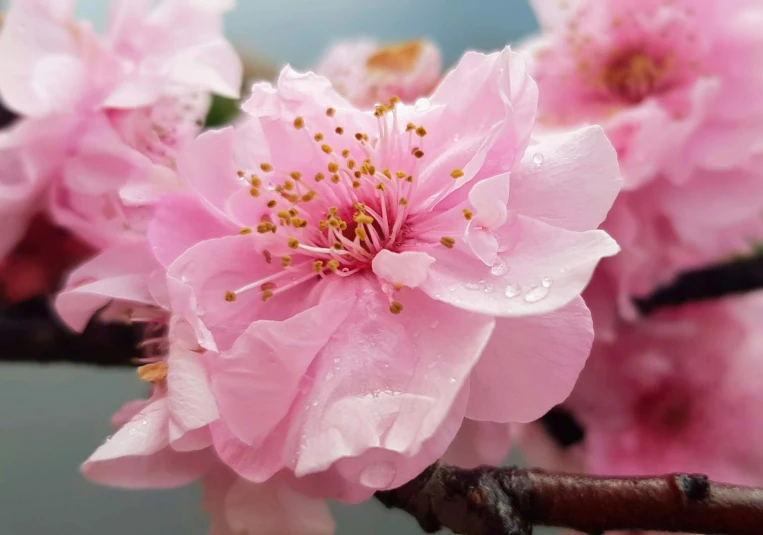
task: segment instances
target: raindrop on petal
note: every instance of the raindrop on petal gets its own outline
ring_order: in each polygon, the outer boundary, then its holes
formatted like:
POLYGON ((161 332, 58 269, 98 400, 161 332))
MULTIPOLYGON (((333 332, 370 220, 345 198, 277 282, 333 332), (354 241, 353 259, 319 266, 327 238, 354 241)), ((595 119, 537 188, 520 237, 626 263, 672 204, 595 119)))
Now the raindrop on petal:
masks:
POLYGON ((542 153, 535 153, 532 158, 533 163, 536 167, 541 165, 544 161, 544 157, 542 153))
POLYGON ((538 286, 531 289, 526 293, 524 298, 526 302, 531 303, 535 303, 540 301, 548 295, 549 291, 547 287, 542 286, 538 286))
POLYGON ((520 295, 521 293, 521 287, 517 284, 509 284, 505 289, 505 296, 508 298, 514 298, 520 295))

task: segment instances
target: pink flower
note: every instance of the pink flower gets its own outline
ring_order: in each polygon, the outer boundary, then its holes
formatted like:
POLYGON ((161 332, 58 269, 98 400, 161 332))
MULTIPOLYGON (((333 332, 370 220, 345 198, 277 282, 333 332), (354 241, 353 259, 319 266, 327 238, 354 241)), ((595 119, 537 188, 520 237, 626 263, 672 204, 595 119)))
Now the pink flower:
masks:
POLYGON ((46 209, 57 224, 73 232, 97 248, 142 236, 154 202, 167 191, 180 187, 173 170, 177 148, 198 133, 209 104, 209 91, 236 97, 241 79, 241 65, 231 45, 221 36, 221 10, 207 1, 166 0, 152 9, 147 1, 115 0, 108 28, 103 38, 96 36, 89 25, 71 20, 75 1, 15 0, 0 35, 0 58, 4 67, 0 75, 0 92, 6 105, 25 119, 5 134, 7 142, 0 145, 12 147, 12 154, 25 153, 21 176, 0 169, 0 188, 14 188, 14 197, 4 198, 0 209, 15 220, 14 231, 2 253, 15 243, 33 214, 46 209), (30 184, 21 192, 20 183, 30 184))
POLYGON ((296 478, 301 493, 350 501, 367 499, 375 490, 400 486, 445 453, 465 418, 502 422, 533 420, 568 396, 592 343, 591 317, 579 296, 600 257, 617 253, 617 246, 598 226, 620 188, 615 155, 599 128, 591 127, 537 141, 531 140, 537 90, 519 58, 508 50, 487 56, 470 52, 428 100, 409 107, 396 101, 362 113, 338 95, 324 78, 285 69, 276 87, 258 83, 244 109, 251 116, 240 125, 200 135, 178 158, 180 176, 192 194, 163 197, 148 233, 148 243, 109 251, 74 273, 58 301, 59 312, 75 328, 110 301, 109 313, 129 312, 134 319, 187 322, 205 355, 207 381, 221 418, 209 426, 217 457, 245 480, 262 484, 281 474, 296 478))
POLYGON ((721 481, 744 485, 759 485, 763 479, 761 448, 763 437, 758 428, 763 374, 759 373, 761 340, 757 321, 761 308, 761 295, 752 294, 746 297, 686 306, 675 310, 664 310, 636 324, 621 324, 615 341, 596 342, 589 360, 569 400, 564 405, 585 428, 585 441, 574 447, 579 464, 577 469, 600 475, 642 475, 670 472, 699 472, 721 481))
POLYGON ((539 1, 533 2, 545 33, 525 48, 534 58, 532 71, 539 85, 541 121, 549 128, 595 123, 602 124, 618 153, 624 179, 624 190, 604 226, 623 246, 623 253, 603 266, 620 301, 644 294, 673 278, 678 272, 720 260, 737 251, 749 249, 749 242, 763 236, 761 216, 763 189, 760 161, 763 152, 763 107, 751 103, 763 89, 763 44, 755 23, 763 14, 761 2, 742 0, 729 3, 722 0, 664 2, 660 0, 606 2, 582 0, 562 3, 539 1))
POLYGON ((440 52, 436 44, 425 40, 413 41, 385 46, 369 40, 339 42, 333 45, 319 62, 315 69, 316 73, 329 79, 337 91, 357 106, 368 107, 387 101, 395 95, 407 103, 411 103, 419 98, 427 96, 436 86, 442 76, 442 66, 440 52))

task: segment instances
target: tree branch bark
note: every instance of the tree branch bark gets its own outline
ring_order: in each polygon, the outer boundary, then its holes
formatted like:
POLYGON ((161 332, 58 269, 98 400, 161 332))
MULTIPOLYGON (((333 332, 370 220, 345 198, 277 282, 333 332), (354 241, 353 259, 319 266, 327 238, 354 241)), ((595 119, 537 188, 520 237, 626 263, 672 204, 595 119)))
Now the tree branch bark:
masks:
POLYGON ((636 530, 738 535, 760 535, 763 531, 763 490, 719 484, 708 481, 707 476, 695 474, 676 474, 657 477, 627 478, 608 478, 548 473, 530 469, 484 467, 468 470, 436 462, 416 479, 397 489, 375 493, 376 497, 389 508, 399 508, 411 514, 428 534, 445 528, 464 535, 531 535, 533 524, 568 528, 597 535, 610 530, 636 530))

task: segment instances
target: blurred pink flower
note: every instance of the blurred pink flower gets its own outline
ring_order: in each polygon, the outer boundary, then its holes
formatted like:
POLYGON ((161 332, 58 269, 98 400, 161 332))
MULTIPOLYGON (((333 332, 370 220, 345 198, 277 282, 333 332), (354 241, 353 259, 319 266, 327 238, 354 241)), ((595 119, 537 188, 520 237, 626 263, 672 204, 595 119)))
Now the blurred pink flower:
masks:
POLYGON ((624 179, 623 190, 605 225, 622 246, 623 253, 603 266, 622 303, 634 295, 642 295, 673 278, 678 272, 723 259, 734 252, 748 249, 751 241, 762 237, 763 177, 760 170, 763 153, 763 108, 755 96, 763 92, 763 44, 757 23, 763 16, 763 5, 758 1, 627 0, 616 2, 581 0, 560 3, 540 0, 533 2, 544 32, 524 48, 533 59, 531 69, 540 89, 539 119, 548 129, 594 123, 602 124, 618 153, 624 179))
POLYGON ((435 43, 426 40, 412 41, 398 44, 384 45, 368 40, 338 42, 331 47, 315 67, 315 72, 331 81, 335 90, 357 106, 369 107, 379 103, 385 103, 395 95, 407 103, 412 103, 419 98, 428 96, 438 83, 442 75, 442 63, 439 49, 435 43))
POLYGON ((74 0, 15 0, 0 34, 0 93, 5 104, 23 118, 0 139, 0 188, 13 190, 0 204, 0 217, 14 220, 11 234, 0 243, 0 254, 5 254, 21 236, 32 215, 46 210, 54 221, 97 248, 142 236, 153 204, 160 195, 179 186, 174 171, 175 150, 198 133, 210 102, 208 92, 236 97, 241 81, 241 64, 232 47, 222 36, 221 13, 212 3, 203 1, 166 0, 153 8, 147 0, 114 0, 106 34, 100 39, 88 24, 73 21, 74 0), (2 165, 6 159, 20 164, 2 165))
POLYGON ((376 489, 391 488, 408 481, 445 452, 465 418, 503 422, 534 420, 566 397, 586 359, 593 338, 590 315, 579 295, 600 258, 617 252, 617 246, 598 226, 620 188, 615 153, 597 126, 532 142, 536 89, 521 60, 508 50, 490 55, 469 53, 428 100, 409 107, 396 101, 363 113, 338 95, 326 79, 285 69, 276 87, 258 83, 244 109, 251 117, 235 127, 205 133, 187 146, 178 159, 179 173, 192 195, 167 195, 159 204, 145 244, 110 250, 75 272, 56 303, 64 319, 80 329, 91 314, 110 302, 106 312, 155 321, 187 322, 208 362, 207 381, 221 417, 210 428, 216 454, 240 476, 261 484, 280 474, 297 476, 300 492, 349 501, 367 499, 376 489))
POLYGON ((761 364, 762 341, 758 323, 763 304, 760 294, 663 310, 638 323, 619 325, 616 341, 597 341, 578 383, 564 406, 585 428, 585 441, 565 450, 545 447, 539 456, 538 427, 520 439, 530 461, 548 467, 604 475, 645 475, 675 472, 704 473, 717 480, 736 484, 757 486, 763 482, 763 435, 758 424, 760 403, 763 398, 763 374, 756 371, 761 364))

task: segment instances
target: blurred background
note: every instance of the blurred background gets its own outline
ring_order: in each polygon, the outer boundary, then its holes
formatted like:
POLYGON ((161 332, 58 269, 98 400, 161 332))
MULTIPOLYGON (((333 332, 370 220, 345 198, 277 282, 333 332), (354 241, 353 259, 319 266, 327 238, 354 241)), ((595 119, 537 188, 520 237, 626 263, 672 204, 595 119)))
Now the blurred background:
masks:
MULTIPOLYGON (((143 395, 143 385, 131 370, 107 371, 65 366, 42 367, 4 364, 0 370, 0 535, 205 535, 208 521, 199 509, 200 489, 194 487, 158 492, 110 490, 87 483, 79 474, 78 466, 110 433, 110 415, 125 402, 143 395)), ((309 69, 333 40, 367 36, 391 42, 429 36, 441 46, 446 66, 455 62, 467 50, 493 51, 532 33, 537 26, 526 0, 318 0, 238 0, 238 6, 227 18, 227 36, 239 46, 243 56, 277 66, 289 63, 299 69, 309 69)), ((374 502, 358 506, 334 506, 339 535, 362 534, 415 534, 421 532, 406 515, 385 510, 374 502)), ((109 0, 79 0, 79 15, 102 27, 109 4, 109 0)), ((7 7, 8 0, 0 0, 0 8, 7 7)), ((552 532, 538 529, 535 533, 548 535, 552 532)))

